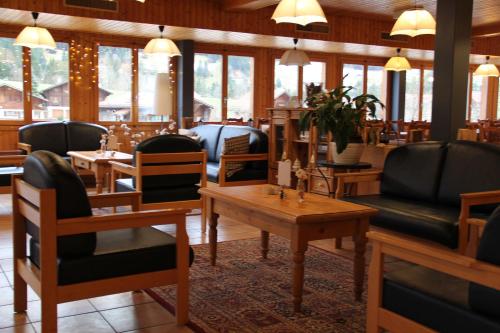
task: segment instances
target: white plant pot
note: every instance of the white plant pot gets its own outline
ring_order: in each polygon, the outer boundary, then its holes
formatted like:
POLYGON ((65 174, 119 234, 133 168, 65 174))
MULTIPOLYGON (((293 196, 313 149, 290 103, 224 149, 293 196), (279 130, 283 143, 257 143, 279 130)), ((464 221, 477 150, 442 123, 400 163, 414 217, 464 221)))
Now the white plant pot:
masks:
POLYGON ((362 154, 364 149, 364 143, 349 143, 345 150, 340 154, 337 153, 337 148, 335 142, 329 142, 330 147, 331 157, 334 163, 341 164, 355 164, 359 163, 362 154))

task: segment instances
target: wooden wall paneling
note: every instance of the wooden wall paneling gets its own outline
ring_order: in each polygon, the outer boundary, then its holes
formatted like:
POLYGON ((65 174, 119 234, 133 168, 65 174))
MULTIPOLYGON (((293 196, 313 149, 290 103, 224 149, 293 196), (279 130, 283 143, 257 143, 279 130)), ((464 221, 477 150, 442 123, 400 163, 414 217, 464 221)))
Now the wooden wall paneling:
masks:
POLYGON ((499 78, 491 77, 489 77, 488 80, 487 98, 486 113, 486 119, 495 120, 497 119, 497 113, 499 93, 499 78))

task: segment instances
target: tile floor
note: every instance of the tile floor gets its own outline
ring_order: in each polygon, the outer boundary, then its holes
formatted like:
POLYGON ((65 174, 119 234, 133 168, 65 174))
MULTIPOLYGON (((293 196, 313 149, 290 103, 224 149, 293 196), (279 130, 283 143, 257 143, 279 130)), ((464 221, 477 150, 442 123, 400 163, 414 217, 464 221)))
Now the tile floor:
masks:
MULTIPOLYGON (((131 332, 154 333, 192 332, 188 327, 178 327, 175 322, 175 317, 143 292, 129 292, 62 304, 58 305, 58 327, 60 333, 98 333, 131 332)), ((10 195, 1 194, 0 199, 0 333, 14 332, 19 333, 26 333, 41 332, 40 323, 40 300, 33 291, 29 292, 28 312, 21 314, 13 313, 12 242, 12 232, 10 195)), ((234 221, 221 218, 219 222, 218 233, 218 240, 225 241, 256 237, 260 236, 260 232, 253 227, 234 221)), ((187 227, 191 245, 208 243, 208 236, 201 234, 200 215, 188 216, 187 227)), ((332 240, 314 242, 313 244, 327 250, 334 251, 332 240)), ((344 254, 351 255, 352 243, 346 241, 344 254)), ((174 231, 168 226, 162 226, 161 230, 174 231)))

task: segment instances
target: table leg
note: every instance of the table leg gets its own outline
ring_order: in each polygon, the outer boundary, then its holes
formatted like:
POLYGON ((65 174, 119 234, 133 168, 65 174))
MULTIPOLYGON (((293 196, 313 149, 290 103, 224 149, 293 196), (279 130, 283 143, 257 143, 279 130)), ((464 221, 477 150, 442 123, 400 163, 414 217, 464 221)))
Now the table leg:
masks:
POLYGON ((98 165, 97 166, 95 169, 96 188, 96 192, 97 194, 101 194, 103 191, 103 187, 104 179, 105 175, 104 170, 105 169, 98 165))
POLYGON ((354 296, 357 301, 361 301, 363 290, 363 286, 365 271, 365 254, 367 241, 366 234, 368 230, 368 220, 361 220, 356 223, 356 230, 354 236, 355 249, 354 266, 353 268, 354 272, 354 296))
POLYGON ((261 245, 262 257, 263 259, 267 259, 267 257, 269 249, 269 232, 262 230, 261 233, 261 245))
POLYGON ((299 239, 293 239, 291 244, 293 257, 293 284, 292 288, 294 311, 297 312, 301 312, 301 307, 303 290, 304 278, 304 263, 305 253, 307 249, 307 242, 304 242, 299 239))
POLYGON ((207 197, 207 213, 209 220, 209 235, 210 257, 211 266, 215 266, 216 262, 217 244, 217 226, 219 215, 213 212, 213 199, 207 197))

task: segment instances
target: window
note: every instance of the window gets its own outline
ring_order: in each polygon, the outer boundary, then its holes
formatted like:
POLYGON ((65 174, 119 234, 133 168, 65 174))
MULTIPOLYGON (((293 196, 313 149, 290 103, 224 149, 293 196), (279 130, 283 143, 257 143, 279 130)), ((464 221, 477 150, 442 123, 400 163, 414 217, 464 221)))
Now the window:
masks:
POLYGON ((280 65, 280 60, 275 58, 274 85, 274 105, 279 107, 280 106, 289 106, 294 99, 296 101, 295 106, 299 106, 298 99, 299 70, 298 66, 292 66, 280 65))
POLYGON ((254 58, 250 56, 219 54, 196 53, 194 64, 195 85, 194 108, 193 115, 195 120, 200 119, 204 121, 215 122, 219 122, 229 118, 241 118, 245 121, 253 117, 254 99, 254 58))
POLYGON ((99 121, 131 121, 132 86, 132 50, 128 48, 103 46, 99 46, 99 121))
POLYGON ((67 43, 57 43, 57 47, 53 50, 36 48, 31 50, 32 92, 31 96, 32 104, 32 120, 69 120, 69 109, 70 105, 69 100, 69 47, 67 43))
POLYGON ((162 121, 159 116, 155 115, 154 108, 156 77, 158 73, 169 73, 170 64, 169 63, 169 57, 159 54, 148 55, 143 52, 143 50, 138 50, 138 64, 139 70, 138 81, 139 79, 138 88, 138 111, 139 109, 138 120, 141 122, 162 121))
POLYGON ((406 83, 405 100, 405 104, 404 121, 406 122, 415 121, 419 120, 420 98, 420 87, 421 69, 412 69, 406 72, 406 83))
POLYGON ((194 59, 194 75, 195 79, 194 86, 194 109, 193 111, 195 119, 201 119, 205 121, 211 121, 216 122, 222 120, 222 68, 223 56, 218 54, 212 54, 196 53, 194 59))
POLYGON ((23 101, 23 76, 22 53, 22 48, 13 45, 14 39, 8 38, 0 38, 0 120, 22 120, 24 116, 23 112, 24 108, 23 101))
POLYGON ((476 122, 479 120, 486 119, 487 87, 488 77, 476 76, 469 74, 468 97, 468 106, 467 119, 472 122, 476 122), (472 90, 470 88, 472 84, 472 90))
POLYGON ((228 87, 227 110, 227 118, 243 118, 246 122, 249 118, 253 118, 254 86, 254 57, 238 56, 228 56, 228 87))
MULTIPOLYGON (((354 88, 350 91, 349 96, 354 97, 363 94, 371 94, 378 98, 384 105, 386 104, 387 90, 387 74, 382 66, 359 64, 353 64, 345 63, 343 66, 343 79, 342 86, 351 86, 354 88)), ((381 107, 377 105, 376 112, 376 119, 385 119, 385 111, 381 107)))
POLYGON ((423 71, 423 86, 422 109, 422 120, 430 122, 432 117, 432 107, 433 85, 434 80, 433 75, 433 70, 425 69, 423 71))
POLYGON ((306 85, 312 84, 313 82, 316 86, 320 84, 323 91, 325 89, 326 81, 326 62, 311 61, 311 64, 303 67, 303 84, 302 95, 304 100, 307 96, 306 85))

